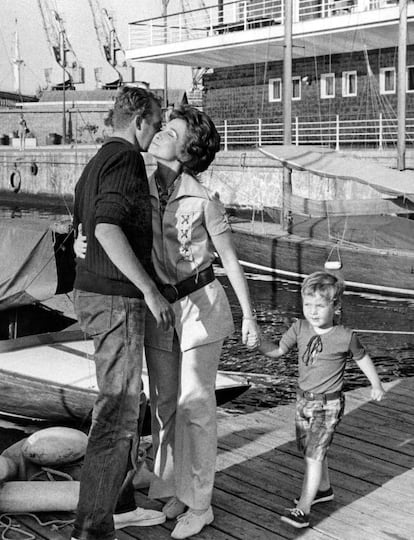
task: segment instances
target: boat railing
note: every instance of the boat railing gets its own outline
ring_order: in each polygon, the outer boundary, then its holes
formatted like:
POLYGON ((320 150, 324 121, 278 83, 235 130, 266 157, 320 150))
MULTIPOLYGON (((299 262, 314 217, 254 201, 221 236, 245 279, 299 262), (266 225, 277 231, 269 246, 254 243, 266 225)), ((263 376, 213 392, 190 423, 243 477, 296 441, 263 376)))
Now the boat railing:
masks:
MULTIPOLYGON (((397 145, 398 127, 397 118, 386 118, 381 112, 377 117, 365 118, 342 117, 338 115, 328 116, 318 119, 303 117, 294 117, 292 123, 292 143, 298 145, 308 144, 328 146, 337 149, 351 145, 382 149, 397 145)), ((246 122, 241 119, 224 120, 215 124, 221 137, 221 142, 225 150, 240 147, 255 147, 270 144, 283 144, 283 126, 282 119, 278 122, 269 122, 259 118, 255 121, 246 122)), ((406 116, 406 140, 407 146, 414 146, 414 116, 406 116)))
MULTIPOLYGON (((212 6, 204 6, 191 10, 187 10, 153 18, 139 20, 129 23, 129 48, 133 49, 205 38, 233 32, 241 32, 274 25, 282 24, 284 20, 284 10, 285 0, 224 0, 212 6)), ((398 0, 293 0, 293 22, 297 22, 375 10, 391 7, 398 4, 398 0)))

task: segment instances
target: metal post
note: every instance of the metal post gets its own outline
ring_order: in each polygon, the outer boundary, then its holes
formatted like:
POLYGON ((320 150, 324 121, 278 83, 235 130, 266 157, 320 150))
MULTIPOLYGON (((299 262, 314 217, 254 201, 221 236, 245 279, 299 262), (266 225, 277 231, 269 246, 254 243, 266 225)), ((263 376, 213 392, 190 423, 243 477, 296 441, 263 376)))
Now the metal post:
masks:
POLYGON ((382 149, 383 147, 383 117, 382 113, 379 113, 379 149, 382 149))
MULTIPOLYGON (((283 76, 283 123, 284 127, 283 138, 284 145, 290 145, 292 140, 292 119, 291 117, 292 109, 292 20, 293 11, 292 4, 293 0, 285 0, 284 3, 285 8, 284 13, 284 32, 285 36, 284 47, 283 76)), ((291 169, 287 167, 283 167, 283 185, 282 204, 280 220, 283 229, 288 230, 288 216, 289 208, 287 208, 286 202, 292 193, 291 169)))
MULTIPOLYGON (((169 0, 162 0, 162 15, 164 19, 164 42, 167 43, 168 39, 168 33, 167 35, 168 30, 167 25, 167 9, 169 0)), ((164 64, 164 106, 166 110, 168 106, 168 64, 164 64)))
POLYGON ((298 146, 299 144, 299 120, 297 116, 295 118, 295 145, 298 146))
POLYGON ((336 141, 335 150, 338 151, 339 151, 340 128, 339 119, 339 115, 336 115, 336 141))
POLYGON ((61 53, 62 65, 62 95, 63 109, 62 124, 63 140, 63 144, 67 143, 66 142, 66 92, 65 88, 66 80, 65 82, 66 76, 66 70, 65 72, 66 65, 66 61, 65 38, 64 33, 62 30, 59 34, 60 38, 61 53))
POLYGON ((224 150, 227 151, 228 151, 228 124, 227 120, 228 119, 224 120, 224 150))
POLYGON ((262 145, 262 120, 260 117, 258 120, 258 142, 260 148, 262 145))
POLYGON ((399 0, 399 9, 400 13, 399 22, 398 64, 398 85, 397 89, 398 95, 397 115, 398 119, 397 134, 397 149, 398 153, 397 160, 397 168, 400 170, 405 170, 405 165, 406 143, 405 139, 406 135, 406 63, 407 47, 407 0, 399 0))

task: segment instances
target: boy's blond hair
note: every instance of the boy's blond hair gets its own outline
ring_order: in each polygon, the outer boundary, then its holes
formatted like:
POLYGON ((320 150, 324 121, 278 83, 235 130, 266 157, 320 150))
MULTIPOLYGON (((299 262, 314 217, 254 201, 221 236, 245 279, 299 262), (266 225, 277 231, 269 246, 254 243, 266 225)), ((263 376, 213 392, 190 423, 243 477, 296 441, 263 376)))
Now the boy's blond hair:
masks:
POLYGON ((302 284, 301 291, 302 298, 305 295, 313 295, 317 293, 322 297, 329 301, 332 301, 335 305, 339 304, 345 289, 345 286, 343 281, 334 275, 324 271, 317 271, 306 277, 302 284))

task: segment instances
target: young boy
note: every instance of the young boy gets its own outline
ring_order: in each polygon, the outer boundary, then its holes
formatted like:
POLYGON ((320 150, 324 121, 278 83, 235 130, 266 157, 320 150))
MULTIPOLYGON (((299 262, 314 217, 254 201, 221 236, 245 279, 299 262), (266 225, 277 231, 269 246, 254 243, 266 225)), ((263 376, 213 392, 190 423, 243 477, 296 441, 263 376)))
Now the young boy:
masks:
POLYGON ((294 500, 296 508, 286 509, 282 520, 298 528, 308 527, 311 505, 332 500, 334 496, 330 483, 326 455, 336 428, 343 415, 345 399, 342 390, 345 366, 348 358, 353 358, 372 384, 371 399, 379 401, 384 397, 385 392, 372 361, 352 330, 341 325, 334 324, 335 313, 340 307, 344 286, 342 282, 333 275, 319 270, 305 279, 301 289, 304 320, 297 320, 281 338, 278 346, 271 342, 262 339, 259 349, 263 354, 273 358, 279 358, 296 345, 298 349, 299 371, 295 422, 298 449, 303 452, 305 463, 305 473, 300 498, 294 500))

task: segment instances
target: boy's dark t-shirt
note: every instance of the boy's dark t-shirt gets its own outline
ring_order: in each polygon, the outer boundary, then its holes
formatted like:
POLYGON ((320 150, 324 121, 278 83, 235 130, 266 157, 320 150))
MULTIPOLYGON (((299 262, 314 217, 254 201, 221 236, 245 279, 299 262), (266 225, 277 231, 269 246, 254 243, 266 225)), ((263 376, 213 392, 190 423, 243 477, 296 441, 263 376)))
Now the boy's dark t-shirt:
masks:
POLYGON ((122 138, 113 137, 108 140, 86 166, 75 188, 74 219, 74 227, 77 232, 78 224, 82 223, 83 232, 87 237, 87 250, 85 259, 77 259, 76 275, 74 287, 81 290, 101 294, 143 298, 142 294, 111 261, 95 237, 96 224, 105 223, 118 225, 124 233, 133 251, 147 272, 152 276, 153 272, 151 262, 152 237, 151 208, 147 175, 143 158, 134 145, 122 138))

